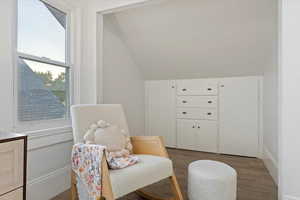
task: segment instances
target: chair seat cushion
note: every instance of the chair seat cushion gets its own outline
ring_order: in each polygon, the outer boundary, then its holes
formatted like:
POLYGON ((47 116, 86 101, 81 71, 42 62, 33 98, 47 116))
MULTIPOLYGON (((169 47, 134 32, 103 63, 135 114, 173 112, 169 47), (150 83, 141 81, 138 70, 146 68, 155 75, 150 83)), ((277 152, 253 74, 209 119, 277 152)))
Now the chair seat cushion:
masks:
POLYGON ((154 183, 171 176, 173 173, 172 161, 167 158, 149 155, 136 155, 139 157, 140 161, 136 164, 132 166, 122 169, 114 170, 110 170, 110 176, 114 198, 118 198, 127 194, 154 183))

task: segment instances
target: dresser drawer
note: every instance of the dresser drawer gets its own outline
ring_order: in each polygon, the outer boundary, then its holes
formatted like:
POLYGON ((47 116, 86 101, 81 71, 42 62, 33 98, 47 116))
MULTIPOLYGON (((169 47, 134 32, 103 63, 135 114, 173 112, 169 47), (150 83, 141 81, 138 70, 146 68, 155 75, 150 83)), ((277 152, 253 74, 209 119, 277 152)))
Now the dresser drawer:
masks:
POLYGON ((23 190, 21 187, 20 189, 13 191, 2 196, 0 196, 0 200, 23 200, 23 190))
POLYGON ((216 80, 206 79, 193 79, 189 80, 177 80, 177 95, 217 95, 218 93, 218 83, 216 80))
POLYGON ((0 143, 0 159, 1 163, 0 168, 0 195, 1 195, 8 192, 20 187, 23 186, 23 182, 24 154, 24 140, 16 140, 10 142, 0 143))
POLYGON ((217 111, 216 109, 202 108, 177 108, 177 118, 180 119, 196 119, 213 120, 217 120, 217 111))
POLYGON ((216 108, 218 104, 217 96, 177 96, 177 106, 180 107, 201 107, 212 108, 216 108))

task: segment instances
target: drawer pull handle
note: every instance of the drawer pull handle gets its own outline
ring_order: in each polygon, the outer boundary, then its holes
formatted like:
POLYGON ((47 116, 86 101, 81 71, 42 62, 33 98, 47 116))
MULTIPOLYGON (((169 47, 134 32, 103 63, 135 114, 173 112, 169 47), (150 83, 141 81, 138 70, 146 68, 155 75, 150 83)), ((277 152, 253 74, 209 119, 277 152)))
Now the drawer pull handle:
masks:
POLYGON ((183 90, 182 88, 182 91, 186 91, 188 90, 184 88, 183 90))
POLYGON ((193 125, 192 128, 195 128, 195 125, 193 125))
POLYGON ((198 129, 200 129, 200 126, 198 126, 198 129))
POLYGON ((208 101, 209 104, 213 103, 211 102, 213 101, 208 101))
POLYGON ((187 112, 182 112, 182 114, 187 114, 187 112))
POLYGON ((183 100, 182 103, 187 103, 187 101, 183 100))
POLYGON ((206 89, 209 91, 210 91, 213 89, 211 88, 206 89))
POLYGON ((207 115, 212 115, 212 113, 210 112, 208 112, 207 115))

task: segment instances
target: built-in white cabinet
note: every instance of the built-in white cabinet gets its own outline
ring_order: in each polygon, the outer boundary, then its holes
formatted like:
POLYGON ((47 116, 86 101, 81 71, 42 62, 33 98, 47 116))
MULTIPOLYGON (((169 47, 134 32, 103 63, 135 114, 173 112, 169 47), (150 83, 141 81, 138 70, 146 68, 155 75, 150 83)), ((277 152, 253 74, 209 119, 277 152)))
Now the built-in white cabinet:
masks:
POLYGON ((217 123, 216 121, 198 120, 194 120, 178 119, 177 122, 177 148, 192 150, 208 152, 217 152, 217 148, 218 132, 217 123))
POLYGON ((177 147, 182 149, 186 149, 199 151, 212 152, 218 152, 218 129, 217 125, 218 117, 218 81, 213 79, 192 79, 190 80, 176 80, 177 88, 177 101, 176 107, 177 129, 177 147))
POLYGON ((165 144, 169 147, 176 147, 176 120, 175 116, 176 110, 175 111, 176 99, 176 85, 175 81, 165 80, 159 81, 145 81, 146 103, 146 135, 152 135, 163 136, 165 144))
POLYGON ((228 78, 220 79, 219 84, 219 122, 220 120, 219 129, 219 149, 221 153, 254 157, 258 156, 259 134, 259 79, 256 77, 239 77, 235 78, 228 78))
POLYGON ((258 156, 259 144, 259 112, 260 77, 237 77, 235 78, 201 79, 173 80, 151 81, 146 81, 145 85, 146 89, 146 127, 148 135, 159 135, 164 137, 167 146, 191 150, 229 154, 255 157, 258 156))

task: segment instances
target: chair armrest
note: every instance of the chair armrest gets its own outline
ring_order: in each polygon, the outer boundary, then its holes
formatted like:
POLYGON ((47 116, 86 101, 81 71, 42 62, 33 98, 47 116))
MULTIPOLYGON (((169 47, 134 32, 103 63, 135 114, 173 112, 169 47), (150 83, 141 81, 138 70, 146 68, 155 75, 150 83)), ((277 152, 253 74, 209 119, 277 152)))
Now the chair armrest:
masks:
POLYGON ((147 154, 159 156, 164 157, 168 157, 168 154, 165 147, 163 140, 163 138, 159 136, 134 136, 130 138, 133 146, 133 153, 136 154, 147 154))

